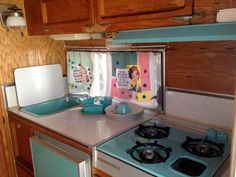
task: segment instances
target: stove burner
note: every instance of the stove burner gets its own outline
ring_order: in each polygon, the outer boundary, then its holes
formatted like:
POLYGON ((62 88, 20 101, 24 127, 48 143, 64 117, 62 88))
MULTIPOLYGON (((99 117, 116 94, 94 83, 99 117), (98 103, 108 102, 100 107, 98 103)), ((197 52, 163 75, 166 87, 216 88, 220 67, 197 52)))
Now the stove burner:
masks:
POLYGON ((128 150, 127 153, 129 153, 133 159, 137 160, 138 162, 143 163, 151 164, 164 162, 169 158, 171 150, 171 148, 167 147, 165 147, 157 143, 157 141, 155 141, 152 143, 141 143, 138 141, 137 141, 135 146, 128 150))
POLYGON ((191 153, 192 154, 202 157, 215 157, 222 156, 224 152, 224 144, 220 143, 218 143, 205 139, 194 139, 190 137, 189 138, 187 135, 186 140, 181 146, 183 148, 187 151, 191 153))
POLYGON ((144 138, 151 139, 159 139, 163 138, 168 137, 170 129, 169 127, 161 127, 156 125, 156 123, 153 125, 139 125, 139 127, 135 132, 135 133, 144 138))

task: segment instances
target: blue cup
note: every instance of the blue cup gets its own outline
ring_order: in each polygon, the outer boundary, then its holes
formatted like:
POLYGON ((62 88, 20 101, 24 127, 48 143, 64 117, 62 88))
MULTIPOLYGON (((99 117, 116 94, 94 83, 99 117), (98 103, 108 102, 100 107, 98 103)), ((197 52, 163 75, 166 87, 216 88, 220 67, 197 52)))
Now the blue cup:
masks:
POLYGON ((117 113, 120 114, 127 114, 131 112, 131 110, 128 104, 129 103, 124 102, 122 102, 118 104, 116 110, 117 113))

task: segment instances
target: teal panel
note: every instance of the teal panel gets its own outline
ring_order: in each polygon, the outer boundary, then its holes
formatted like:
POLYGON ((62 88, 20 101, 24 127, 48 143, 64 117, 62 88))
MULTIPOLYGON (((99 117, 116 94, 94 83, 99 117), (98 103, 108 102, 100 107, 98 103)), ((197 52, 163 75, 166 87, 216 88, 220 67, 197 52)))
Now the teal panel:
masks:
POLYGON ((117 34, 113 40, 112 43, 116 44, 119 43, 134 43, 157 42, 174 42, 197 41, 211 41, 232 40, 236 40, 236 23, 215 23, 215 24, 193 25, 182 26, 174 27, 169 27, 149 29, 140 30, 122 31, 117 34))
POLYGON ((115 76, 116 72, 116 68, 122 69, 126 69, 127 67, 127 65, 136 65, 137 63, 137 53, 135 52, 113 52, 111 53, 112 59, 112 76, 115 76))
POLYGON ((31 114, 37 117, 47 116, 53 114, 63 111, 70 108, 75 107, 80 105, 81 104, 77 102, 76 98, 69 98, 68 100, 65 97, 59 98, 58 99, 52 100, 42 103, 37 104, 30 106, 25 107, 20 110, 26 113, 31 114))
POLYGON ((36 142, 35 140, 31 139, 31 144, 32 152, 34 167, 34 173, 35 177, 79 177, 78 171, 79 171, 77 164, 73 162, 56 152, 36 142))

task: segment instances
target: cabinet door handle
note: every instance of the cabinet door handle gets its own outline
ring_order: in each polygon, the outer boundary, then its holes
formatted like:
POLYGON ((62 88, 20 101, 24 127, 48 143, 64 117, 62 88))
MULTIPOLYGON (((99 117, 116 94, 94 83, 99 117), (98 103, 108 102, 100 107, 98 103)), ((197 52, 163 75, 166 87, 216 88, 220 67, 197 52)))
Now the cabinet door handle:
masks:
POLYGON ((22 127, 21 126, 20 124, 17 124, 17 127, 18 129, 22 127))

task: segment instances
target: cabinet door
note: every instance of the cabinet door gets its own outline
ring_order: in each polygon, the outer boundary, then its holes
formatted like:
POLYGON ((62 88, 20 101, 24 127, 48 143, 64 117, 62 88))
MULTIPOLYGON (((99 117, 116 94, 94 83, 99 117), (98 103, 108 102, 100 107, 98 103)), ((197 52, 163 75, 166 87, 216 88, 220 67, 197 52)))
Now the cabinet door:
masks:
POLYGON ((122 22, 131 21, 144 20, 148 20, 158 18, 170 17, 188 15, 192 15, 193 9, 193 4, 192 0, 137 0, 97 0, 97 10, 98 22, 101 24, 115 23, 122 22))
POLYGON ((10 124, 11 128, 11 132, 13 144, 14 153, 15 153, 16 162, 21 164, 25 166, 31 170, 32 172, 33 170, 32 161, 30 143, 29 138, 33 136, 33 130, 29 127, 20 122, 16 121, 11 121, 10 124))
POLYGON ((93 0, 36 0, 38 1, 32 0, 24 0, 25 11, 28 30, 29 35, 53 34, 64 33, 70 33, 77 32, 81 30, 81 26, 91 25, 94 23, 93 10, 93 0))

